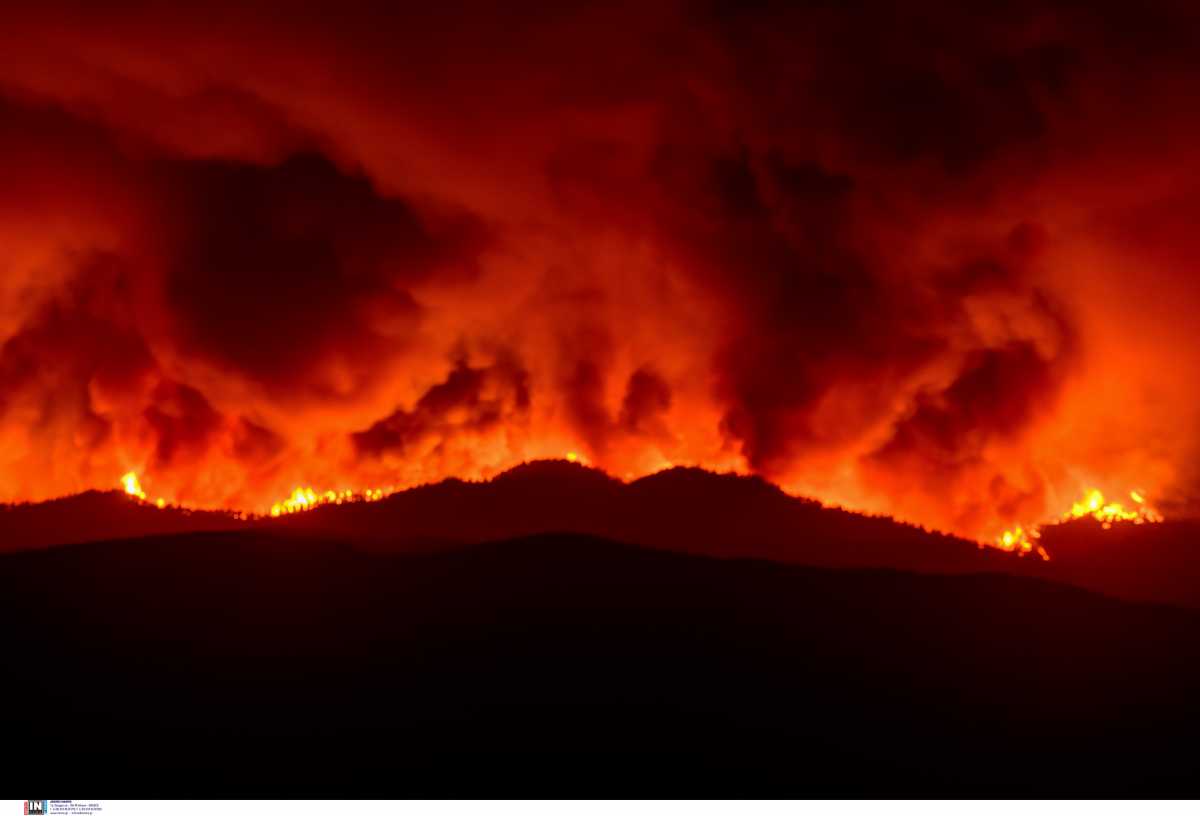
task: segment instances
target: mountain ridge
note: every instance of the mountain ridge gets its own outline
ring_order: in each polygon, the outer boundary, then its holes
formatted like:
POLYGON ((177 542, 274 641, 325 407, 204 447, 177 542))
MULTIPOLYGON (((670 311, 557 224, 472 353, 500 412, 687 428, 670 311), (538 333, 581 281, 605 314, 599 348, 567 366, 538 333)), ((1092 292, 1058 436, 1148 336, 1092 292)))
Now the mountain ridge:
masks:
POLYGON ((39 505, 7 506, 0 511, 0 552, 109 539, 206 531, 255 529, 301 536, 336 537, 373 550, 407 552, 451 549, 474 543, 549 533, 579 533, 672 552, 836 568, 889 568, 912 572, 955 574, 993 572, 1042 577, 1124 598, 1200 608, 1200 525, 1187 522, 1116 526, 1106 531, 1089 519, 1045 527, 1042 540, 1052 555, 1049 563, 879 516, 866 515, 791 496, 759 477, 714 473, 697 468, 672 468, 627 483, 577 463, 546 459, 523 464, 481 483, 450 479, 397 492, 379 500, 331 504, 277 518, 238 519, 227 513, 155 507, 119 493, 88 493, 39 505))

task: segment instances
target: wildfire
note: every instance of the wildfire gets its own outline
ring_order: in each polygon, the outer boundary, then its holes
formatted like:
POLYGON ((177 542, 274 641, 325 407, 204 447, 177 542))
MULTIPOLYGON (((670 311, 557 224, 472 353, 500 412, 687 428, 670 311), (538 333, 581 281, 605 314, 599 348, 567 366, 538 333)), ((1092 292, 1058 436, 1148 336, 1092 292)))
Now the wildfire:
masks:
MULTIPOLYGON (((1128 508, 1123 503, 1107 501, 1101 491, 1093 488, 1086 491, 1081 499, 1073 503, 1070 509, 1060 517, 1062 521, 1069 521, 1090 516, 1101 523, 1102 529, 1109 529, 1117 522, 1139 524, 1162 522, 1164 516, 1146 504, 1145 497, 1135 489, 1128 494, 1134 504, 1128 508)), ((1045 560, 1049 560, 1049 554, 1036 542, 1040 537, 1040 526, 1035 525, 1028 529, 1018 525, 997 537, 996 546, 1006 551, 1022 553, 1035 552, 1045 560)))
MULTIPOLYGON (((120 481, 126 494, 135 498, 143 502, 149 502, 148 496, 142 488, 140 484, 140 480, 135 472, 131 471, 126 473, 121 477, 120 481)), ((164 509, 168 502, 163 498, 159 497, 152 502, 158 509, 164 509)))
MULTIPOLYGON (((360 491, 346 489, 339 491, 329 490, 319 491, 310 486, 296 486, 289 496, 271 504, 268 511, 257 513, 240 511, 233 514, 242 519, 268 515, 275 518, 311 510, 323 505, 340 505, 353 502, 372 502, 380 500, 395 492, 395 487, 371 488, 360 491)), ((167 506, 165 499, 159 498, 151 502, 142 487, 137 472, 129 471, 119 479, 126 494, 142 502, 152 503, 161 510, 167 506)), ((587 464, 587 460, 573 449, 565 454, 566 460, 573 463, 587 464)))
POLYGON ((120 480, 126 494, 137 498, 144 501, 147 499, 146 493, 142 490, 139 479, 135 472, 131 471, 124 474, 120 480))
MULTIPOLYGON (((369 488, 360 492, 348 489, 337 491, 331 490, 319 491, 310 486, 296 486, 288 497, 274 502, 265 513, 239 512, 234 513, 235 517, 248 519, 258 515, 268 515, 275 518, 311 510, 323 505, 378 501, 395 492, 395 487, 369 488)), ((135 471, 128 471, 119 480, 126 494, 142 502, 149 502, 148 496, 141 486, 139 477, 135 471)), ((575 451, 568 451, 565 455, 566 460, 573 463, 587 464, 587 460, 575 451)), ((159 497, 152 503, 160 509, 166 508, 167 502, 159 497)))
MULTIPOLYGON (((377 501, 394 492, 391 487, 366 490, 360 493, 351 490, 318 492, 310 487, 296 487, 290 496, 272 505, 269 511, 269 516, 276 517, 306 511, 325 504, 340 504, 359 501, 377 501)), ((120 482, 126 494, 142 502, 151 503, 159 509, 163 509, 168 505, 164 498, 158 498, 151 502, 141 486, 139 476, 131 470, 120 478, 120 482)), ((244 513, 236 513, 237 518, 249 518, 254 514, 244 513)))
POLYGON ((1070 511, 1063 515, 1064 520, 1076 519, 1091 516, 1102 523, 1103 529, 1109 529, 1114 522, 1130 522, 1137 524, 1161 522, 1163 518, 1158 512, 1146 505, 1144 497, 1136 491, 1131 491, 1129 495, 1135 504, 1131 509, 1117 502, 1106 502, 1102 492, 1093 488, 1087 492, 1082 500, 1074 503, 1070 511))
POLYGON ((1000 548, 1009 551, 1015 551, 1023 554, 1036 551, 1043 560, 1049 560, 1049 555, 1043 547, 1036 543, 1040 536, 1040 531, 1036 526, 1028 530, 1018 525, 998 536, 997 544, 1000 548))
POLYGON ((276 517, 306 511, 325 504, 342 504, 355 501, 376 501, 383 498, 392 492, 391 488, 386 489, 368 489, 360 494, 350 490, 344 490, 340 492, 329 490, 319 493, 309 487, 297 487, 289 497, 271 506, 270 515, 276 517))

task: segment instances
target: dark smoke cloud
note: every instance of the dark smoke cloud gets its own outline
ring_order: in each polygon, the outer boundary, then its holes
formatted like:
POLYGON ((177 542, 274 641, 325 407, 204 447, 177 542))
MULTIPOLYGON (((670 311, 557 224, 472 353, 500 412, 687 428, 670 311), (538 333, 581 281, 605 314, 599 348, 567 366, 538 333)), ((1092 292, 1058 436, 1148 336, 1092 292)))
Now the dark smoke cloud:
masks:
POLYGON ((1187 320, 1200 305, 1193 220, 1200 207, 1200 118, 1185 104, 1200 88, 1200 17, 1190 5, 1159 0, 1135 7, 1064 2, 984 4, 667 3, 406 9, 374 3, 277 7, 272 4, 46 4, 12 11, 0 36, 0 440, 0 498, 39 498, 112 482, 130 468, 171 499, 259 508, 300 482, 336 489, 489 474, 527 458, 576 451, 620 476, 679 463, 757 471, 793 490, 974 535, 1057 512, 1082 485, 1148 490, 1179 512, 1191 512, 1197 485, 1196 333, 1187 320))
POLYGON ((484 368, 474 368, 461 359, 444 381, 429 388, 411 411, 401 409, 363 431, 352 435, 355 448, 360 454, 379 457, 388 454, 399 456, 428 454, 427 442, 432 440, 436 449, 446 438, 521 423, 530 403, 527 373, 509 360, 484 368))
POLYGON ((619 422, 622 427, 631 432, 653 436, 670 436, 670 432, 664 418, 671 407, 672 396, 669 384, 653 370, 648 368, 639 368, 629 378, 622 403, 619 422))
POLYGON ((207 355, 268 389, 296 384, 297 372, 337 366, 354 381, 324 384, 329 397, 352 396, 388 356, 403 352, 419 328, 422 310, 410 287, 433 277, 468 285, 474 273, 474 257, 483 240, 481 227, 469 220, 442 226, 443 234, 435 234, 403 200, 379 196, 365 178, 344 174, 322 156, 298 155, 270 168, 232 162, 196 161, 159 168, 172 229, 163 292, 165 310, 174 318, 182 346, 196 355, 207 355))

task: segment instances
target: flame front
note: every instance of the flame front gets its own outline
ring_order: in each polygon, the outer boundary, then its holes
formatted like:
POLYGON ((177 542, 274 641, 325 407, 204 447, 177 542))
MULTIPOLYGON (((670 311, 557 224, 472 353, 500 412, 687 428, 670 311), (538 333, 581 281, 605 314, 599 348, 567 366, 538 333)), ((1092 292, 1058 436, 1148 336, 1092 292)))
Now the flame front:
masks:
MULTIPOLYGON (((377 501, 395 492, 394 487, 378 488, 369 488, 361 492, 347 489, 340 491, 327 490, 323 492, 319 492, 308 486, 297 486, 288 497, 272 504, 268 512, 261 514, 276 517, 311 510, 321 505, 377 501)), ((160 509, 166 509, 168 502, 161 497, 151 501, 141 485, 140 479, 136 472, 130 471, 121 476, 120 480, 124 493, 142 502, 151 504, 160 509)), ((254 516, 254 512, 233 512, 236 517, 245 519, 254 516)))
POLYGON ((1088 490, 1080 501, 1074 503, 1069 511, 1063 515, 1063 520, 1071 520, 1091 516, 1101 523, 1104 529, 1109 529, 1114 522, 1131 522, 1135 524, 1162 522, 1163 518, 1156 510, 1146 505, 1144 497, 1138 491, 1130 491, 1129 495, 1136 506, 1129 508, 1118 502, 1107 502, 1102 492, 1096 489, 1088 490))
MULTIPOLYGON (((1073 503, 1070 509, 1062 515, 1060 521, 1069 521, 1091 517, 1100 523, 1103 529, 1111 529, 1114 523, 1131 523, 1136 525, 1162 522, 1164 516, 1148 505, 1143 494, 1136 490, 1130 491, 1129 496, 1135 506, 1127 507, 1120 502, 1106 501, 1103 491, 1093 488, 1085 491, 1081 499, 1073 503)), ((1040 524, 1028 528, 1018 525, 998 535, 995 545, 1001 549, 1022 554, 1034 551, 1045 560, 1049 560, 1049 554, 1037 541, 1041 535, 1040 524)))
POLYGON ((333 504, 340 505, 348 502, 363 501, 376 501, 392 493, 392 488, 368 489, 359 494, 352 490, 316 492, 312 487, 296 487, 289 497, 272 505, 269 512, 270 516, 275 517, 311 510, 322 505, 333 504))

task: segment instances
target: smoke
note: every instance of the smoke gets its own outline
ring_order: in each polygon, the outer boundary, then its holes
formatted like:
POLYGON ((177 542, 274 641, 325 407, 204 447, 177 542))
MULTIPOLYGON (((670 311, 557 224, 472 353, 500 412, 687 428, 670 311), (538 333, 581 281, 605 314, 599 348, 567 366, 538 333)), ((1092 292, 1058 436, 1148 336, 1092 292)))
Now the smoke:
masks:
POLYGON ((884 4, 561 4, 534 13, 480 6, 418 12, 369 3, 282 10, 269 3, 207 4, 202 11, 145 4, 46 4, 12 13, 0 39, 0 500, 40 499, 114 482, 135 469, 151 494, 204 505, 261 508, 301 483, 336 490, 489 475, 529 458, 576 452, 620 477, 679 463, 760 473, 789 490, 974 536, 1058 513, 1084 485, 1147 492, 1169 513, 1192 513, 1200 500, 1197 333, 1200 188, 1200 118, 1186 104, 1200 89, 1200 13, 1162 0, 1133 7, 1062 2, 966 9, 940 2, 899 13, 884 4))

